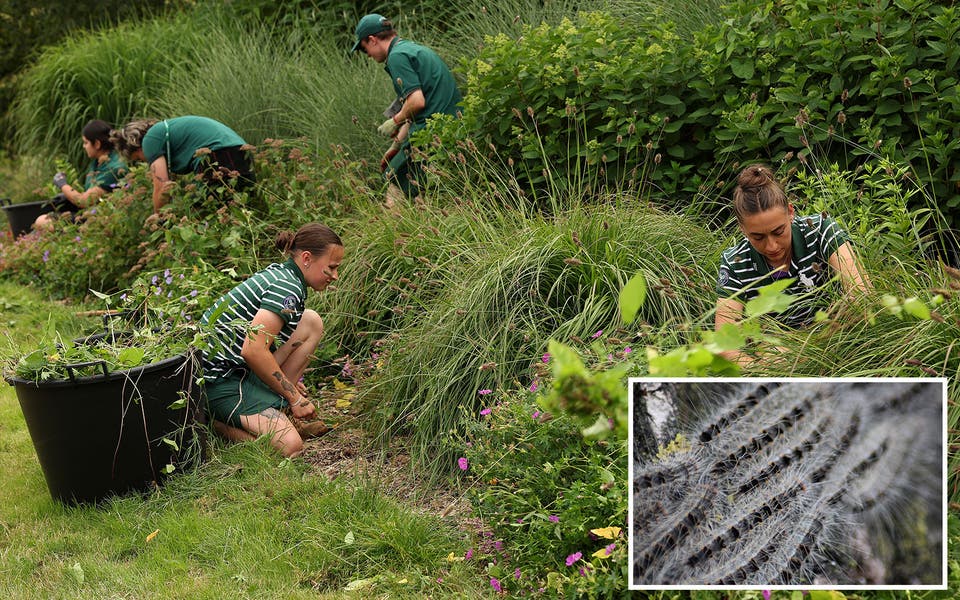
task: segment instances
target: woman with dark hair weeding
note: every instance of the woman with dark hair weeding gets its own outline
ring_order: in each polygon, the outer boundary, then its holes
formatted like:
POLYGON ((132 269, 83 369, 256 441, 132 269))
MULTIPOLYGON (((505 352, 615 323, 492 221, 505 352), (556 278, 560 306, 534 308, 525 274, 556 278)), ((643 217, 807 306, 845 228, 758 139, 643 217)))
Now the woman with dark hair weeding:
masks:
MULTIPOLYGON (((61 211, 74 215, 79 211, 92 205, 104 196, 117 188, 127 171, 126 166, 110 140, 111 128, 109 124, 101 120, 94 119, 88 122, 81 131, 84 151, 91 162, 87 171, 82 190, 69 184, 65 173, 61 172, 56 173, 52 182, 67 203, 61 211)), ((32 226, 36 229, 46 229, 50 227, 52 219, 57 217, 57 213, 47 213, 38 217, 32 226)))
MULTIPOLYGON (((797 216, 783 188, 767 165, 753 165, 740 172, 733 197, 733 209, 745 239, 724 251, 721 258, 717 283, 718 298, 715 317, 716 330, 726 323, 736 323, 743 317, 745 303, 759 295, 758 288, 784 278, 794 279, 784 292, 799 297, 787 310, 775 316, 788 327, 799 327, 811 323, 818 309, 826 305, 821 291, 837 274, 844 289, 848 294, 867 291, 871 286, 869 279, 861 270, 847 234, 834 220, 824 215, 797 216)), ((721 354, 743 365, 755 360, 750 355, 731 350, 721 354)))
POLYGON ((338 279, 338 269, 344 257, 344 247, 339 237, 328 227, 319 223, 308 223, 295 232, 281 232, 276 239, 276 248, 289 257, 285 262, 273 264, 252 276, 216 301, 204 314, 201 321, 214 337, 214 350, 205 354, 203 362, 205 391, 216 431, 228 439, 247 440, 263 435, 271 435, 271 444, 289 458, 300 455, 303 449, 303 436, 321 435, 329 430, 321 421, 299 423, 315 416, 315 408, 301 379, 324 333, 323 321, 316 311, 304 308, 308 287, 319 292, 338 279), (289 407, 290 418, 282 411, 289 407))

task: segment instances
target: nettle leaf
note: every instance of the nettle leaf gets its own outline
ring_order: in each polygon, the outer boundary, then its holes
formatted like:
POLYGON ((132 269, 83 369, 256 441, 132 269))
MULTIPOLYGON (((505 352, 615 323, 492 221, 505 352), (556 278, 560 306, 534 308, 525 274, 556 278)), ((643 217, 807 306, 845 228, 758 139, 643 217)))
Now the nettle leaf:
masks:
POLYGON ((646 297, 647 287, 643 273, 637 273, 624 285, 619 295, 619 303, 622 320, 627 324, 631 324, 635 320, 637 313, 644 303, 646 297))
POLYGON ((795 281, 795 278, 787 278, 762 287, 758 289, 759 296, 747 302, 745 306, 745 312, 748 317, 771 313, 780 313, 787 309, 797 298, 782 292, 795 281))
POLYGON ((716 331, 713 337, 713 341, 719 351, 734 350, 742 348, 746 343, 746 337, 738 324, 730 323, 723 323, 716 331))

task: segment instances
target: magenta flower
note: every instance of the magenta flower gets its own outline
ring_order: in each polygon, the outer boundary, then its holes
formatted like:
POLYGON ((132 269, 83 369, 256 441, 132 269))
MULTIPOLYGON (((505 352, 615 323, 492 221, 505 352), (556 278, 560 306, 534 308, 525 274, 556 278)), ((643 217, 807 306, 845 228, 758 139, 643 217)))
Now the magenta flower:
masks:
POLYGON ((565 561, 566 566, 571 566, 582 558, 582 552, 577 552, 568 556, 565 561))
POLYGON ((483 390, 479 390, 478 393, 480 395, 487 395, 493 392, 492 391, 491 389, 481 389, 483 390))
POLYGON ((550 361, 551 355, 548 353, 544 353, 542 357, 542 361, 543 363, 547 363, 550 361))
POLYGON ((627 355, 631 353, 632 352, 632 348, 628 346, 624 348, 623 353, 625 355, 627 355))
POLYGON ((491 578, 490 580, 490 584, 493 589, 498 593, 502 592, 502 587, 500 581, 496 578, 491 578))
MULTIPOLYGON (((613 552, 616 546, 616 543, 614 542, 605 547, 605 555, 610 556, 613 552)), ((769 598, 765 599, 769 600, 769 598)))
POLYGON ((516 568, 514 572, 514 575, 515 579, 520 579, 521 577, 521 572, 519 568, 516 568))
POLYGON ((531 392, 536 392, 538 388, 538 384, 536 380, 531 383, 529 390, 531 392))
POLYGON ((548 518, 549 521, 554 523, 558 523, 561 519, 556 515, 549 515, 548 518))
POLYGON ((468 470, 469 466, 469 463, 466 457, 460 457, 457 462, 460 469, 464 471, 468 470))
POLYGON ((465 561, 466 560, 470 560, 473 556, 473 552, 472 548, 468 549, 464 556, 465 561))
POLYGON ((603 330, 601 329, 594 333, 591 337, 595 339, 599 337, 603 334, 603 330))
POLYGON ((480 413, 481 415, 486 416, 490 414, 491 414, 492 410, 491 408, 486 408, 480 411, 480 413))
POLYGON ((532 413, 531 418, 535 420, 539 418, 540 414, 541 414, 539 410, 536 410, 532 413))
POLYGON ((763 590, 762 593, 764 600, 770 600, 771 592, 770 590, 763 590))

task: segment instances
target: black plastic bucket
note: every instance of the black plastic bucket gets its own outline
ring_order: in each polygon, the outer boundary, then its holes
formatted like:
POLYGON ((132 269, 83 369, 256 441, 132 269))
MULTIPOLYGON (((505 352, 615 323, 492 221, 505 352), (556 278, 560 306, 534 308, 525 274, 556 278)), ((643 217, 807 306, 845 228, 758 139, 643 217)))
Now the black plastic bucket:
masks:
POLYGON ((93 503, 108 497, 132 491, 145 491, 161 484, 166 476, 165 468, 171 464, 180 469, 196 464, 201 458, 205 439, 202 413, 199 409, 199 390, 194 381, 196 360, 192 351, 159 362, 123 371, 107 372, 105 363, 99 363, 103 374, 81 377, 72 378, 36 382, 9 376, 5 380, 15 387, 20 405, 50 492, 54 499, 67 504, 93 503), (185 406, 169 408, 182 397, 186 399, 185 406))
POLYGON ((6 215, 13 237, 16 238, 30 231, 35 220, 41 215, 56 211, 69 211, 72 207, 75 211, 75 206, 63 197, 59 195, 50 200, 11 204, 8 198, 0 202, 0 206, 6 215))

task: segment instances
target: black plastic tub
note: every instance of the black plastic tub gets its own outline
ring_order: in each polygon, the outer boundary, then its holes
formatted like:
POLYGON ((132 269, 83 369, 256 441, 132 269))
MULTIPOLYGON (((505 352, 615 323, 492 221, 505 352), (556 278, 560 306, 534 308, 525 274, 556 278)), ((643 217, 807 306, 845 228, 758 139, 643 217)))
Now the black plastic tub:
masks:
POLYGON ((196 360, 192 351, 162 361, 128 370, 108 372, 105 363, 98 361, 102 374, 92 376, 72 377, 38 382, 7 376, 5 380, 14 387, 52 498, 66 504, 95 503, 108 497, 134 491, 146 491, 162 484, 167 475, 168 465, 174 465, 176 471, 196 464, 202 457, 205 440, 204 414, 199 410, 199 391, 194 381, 196 360), (182 397, 186 402, 171 408, 182 397))
POLYGON ((55 211, 59 212, 76 210, 75 206, 63 197, 59 195, 50 200, 11 204, 9 199, 0 200, 0 207, 4 212, 9 223, 12 235, 16 238, 30 231, 35 220, 41 215, 55 211))

